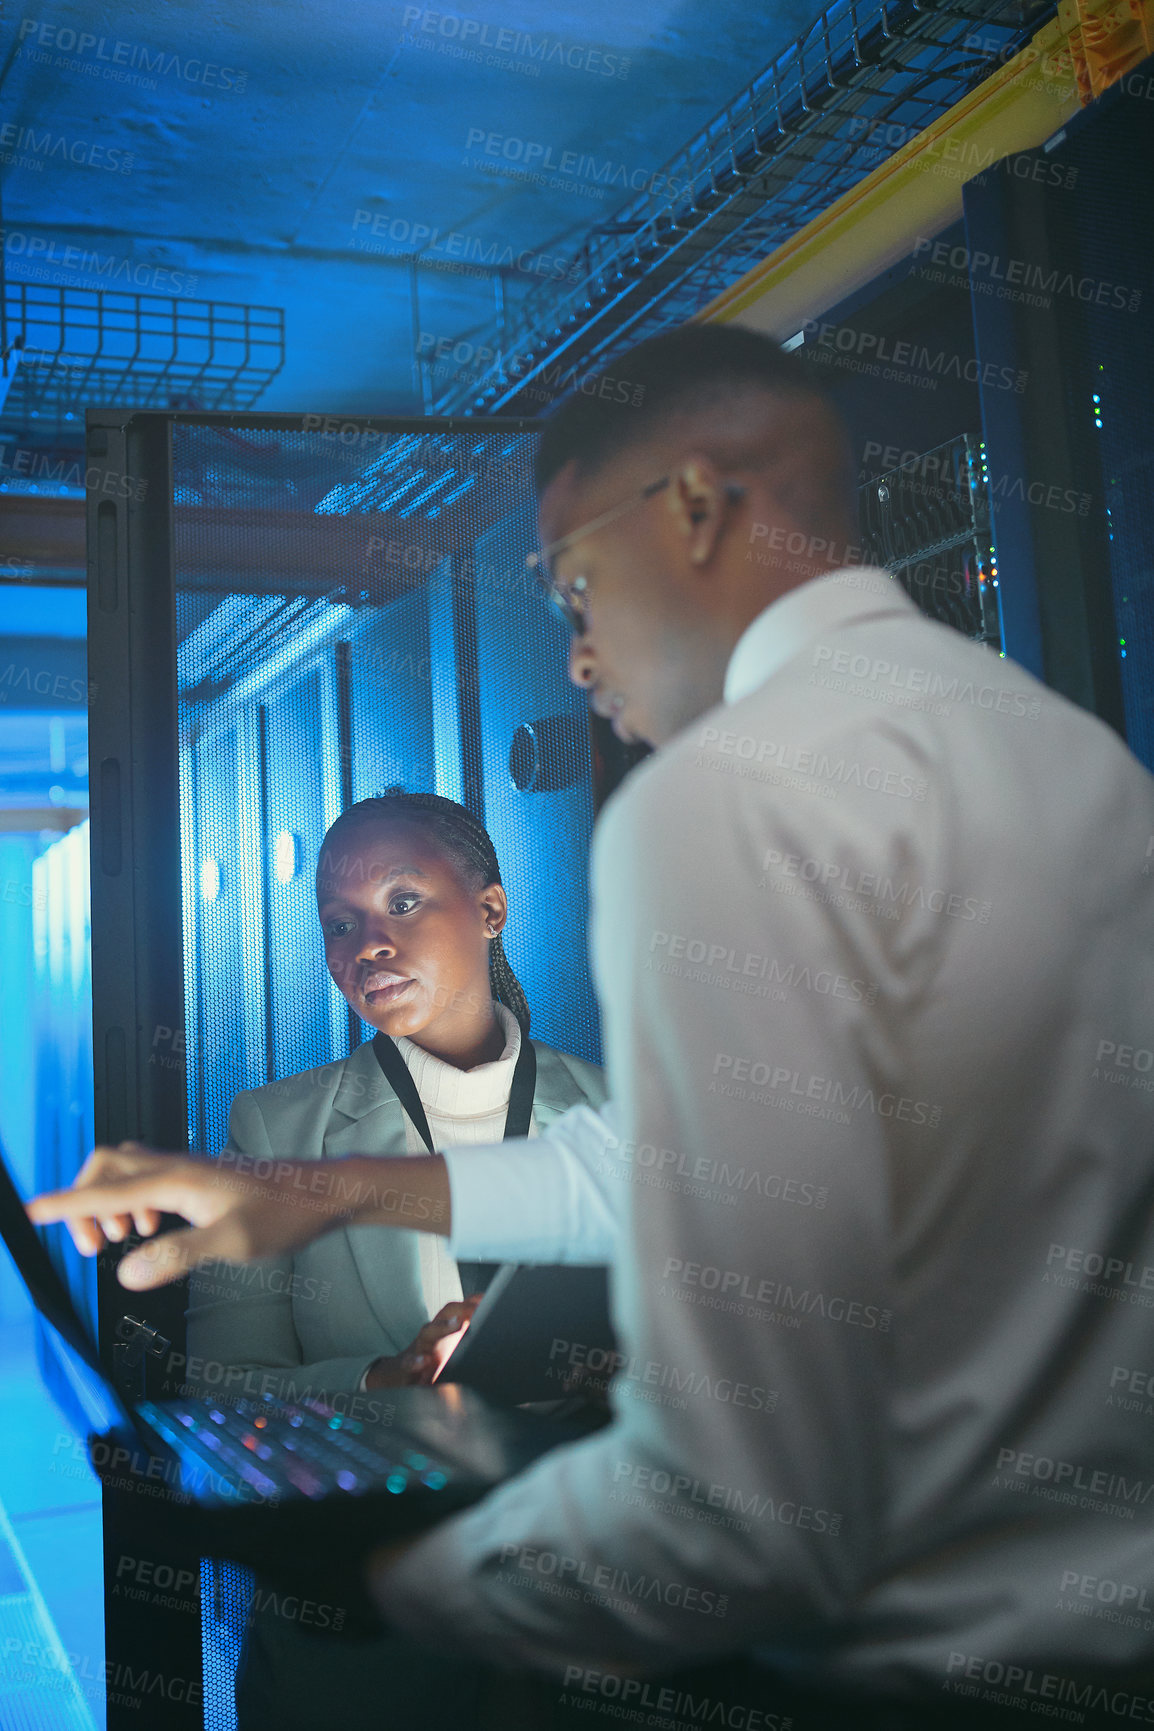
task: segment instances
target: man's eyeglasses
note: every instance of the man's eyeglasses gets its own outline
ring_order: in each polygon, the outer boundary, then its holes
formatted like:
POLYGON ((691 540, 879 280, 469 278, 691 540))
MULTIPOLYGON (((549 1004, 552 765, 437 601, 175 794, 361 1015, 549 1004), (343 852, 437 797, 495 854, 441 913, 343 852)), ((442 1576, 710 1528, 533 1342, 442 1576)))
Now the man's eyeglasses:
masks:
POLYGON ((551 599, 575 634, 581 635, 585 630, 586 580, 584 576, 578 576, 568 583, 558 581, 551 573, 550 561, 581 539, 613 522, 669 485, 671 477, 667 475, 647 485, 588 523, 527 556, 526 568, 535 572, 551 599))
MULTIPOLYGON (((552 601, 576 635, 583 634, 586 626, 587 580, 582 574, 567 582, 556 579, 550 569, 550 561, 581 539, 605 527, 667 487, 673 477, 667 474, 637 491, 588 523, 526 557, 526 569, 534 571, 552 601)), ((725 488, 727 498, 734 500, 741 498, 747 489, 739 483, 727 481, 725 488)))

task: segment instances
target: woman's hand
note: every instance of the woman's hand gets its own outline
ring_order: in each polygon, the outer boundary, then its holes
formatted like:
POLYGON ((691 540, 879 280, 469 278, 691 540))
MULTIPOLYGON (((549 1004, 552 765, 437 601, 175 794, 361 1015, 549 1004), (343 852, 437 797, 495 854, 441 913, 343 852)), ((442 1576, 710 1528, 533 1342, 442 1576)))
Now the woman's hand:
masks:
POLYGON ((435 1382, 448 1358, 467 1328, 482 1295, 478 1293, 461 1300, 448 1303, 431 1320, 424 1324, 408 1348, 398 1356, 378 1358, 366 1376, 366 1388, 410 1386, 428 1386, 435 1382))
POLYGON ((562 1394, 568 1397, 577 1397, 608 1415, 612 1411, 609 1392, 609 1380, 604 1372, 596 1373, 587 1366, 580 1365, 573 1368, 562 1383, 562 1394))
POLYGON ((327 1172, 315 1162, 265 1161, 250 1163, 255 1175, 243 1174, 234 1162, 193 1155, 160 1154, 135 1143, 122 1143, 118 1148, 98 1147, 89 1157, 72 1187, 37 1197, 27 1205, 28 1216, 38 1225, 64 1220, 79 1250, 88 1256, 126 1238, 133 1229, 152 1240, 123 1257, 117 1271, 121 1283, 134 1290, 147 1290, 177 1279, 208 1258, 244 1263, 299 1249, 353 1211, 346 1205, 351 1187, 332 1178, 346 1163, 333 1163, 327 1172), (163 1213, 180 1214, 191 1226, 155 1237, 163 1213))

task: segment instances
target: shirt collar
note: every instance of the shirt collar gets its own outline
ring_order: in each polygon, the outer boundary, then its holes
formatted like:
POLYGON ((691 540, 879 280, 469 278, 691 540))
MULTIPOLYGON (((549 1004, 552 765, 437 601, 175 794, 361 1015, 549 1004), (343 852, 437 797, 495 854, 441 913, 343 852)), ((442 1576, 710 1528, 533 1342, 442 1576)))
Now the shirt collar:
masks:
POLYGON ((805 582, 776 599, 750 622, 736 643, 727 665, 724 684, 724 701, 732 704, 757 689, 815 638, 863 617, 905 612, 915 606, 895 579, 880 567, 850 567, 805 582))

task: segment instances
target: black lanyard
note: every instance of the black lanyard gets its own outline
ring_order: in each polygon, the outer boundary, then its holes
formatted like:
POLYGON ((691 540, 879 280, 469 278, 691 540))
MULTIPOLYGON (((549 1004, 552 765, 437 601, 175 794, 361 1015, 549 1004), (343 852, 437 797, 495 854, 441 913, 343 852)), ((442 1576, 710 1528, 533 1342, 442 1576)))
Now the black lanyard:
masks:
MULTIPOLYGON (((379 1030, 372 1040, 373 1050, 383 1073, 430 1153, 435 1153, 427 1117, 412 1075, 393 1039, 379 1030)), ((515 1065, 502 1139, 525 1137, 529 1131, 536 1079, 536 1059, 532 1041, 522 1032, 519 1054, 515 1065)), ((464 1294, 485 1290, 497 1270, 498 1264, 460 1262, 459 1266, 464 1294)))

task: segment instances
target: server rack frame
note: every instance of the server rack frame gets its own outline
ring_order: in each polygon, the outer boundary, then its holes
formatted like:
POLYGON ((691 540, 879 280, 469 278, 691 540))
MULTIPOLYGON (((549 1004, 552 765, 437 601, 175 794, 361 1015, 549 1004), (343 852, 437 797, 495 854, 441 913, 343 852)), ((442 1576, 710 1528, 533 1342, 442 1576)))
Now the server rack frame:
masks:
MULTIPOLYGON (((183 1049, 185 1018, 181 887, 173 429, 185 425, 298 433, 312 430, 313 415, 92 409, 86 413, 86 509, 91 789, 92 942, 95 1133, 98 1146, 134 1139, 162 1149, 187 1149, 188 1123, 183 1049)), ((196 1578, 198 1560, 165 1543, 147 1494, 103 1487, 108 1731, 127 1731, 138 1724, 138 1711, 116 1685, 118 1678, 162 1675, 176 1693, 165 1693, 166 1725, 173 1731, 199 1731, 203 1723, 200 1618, 111 1594, 125 1559, 161 1561, 196 1578)), ((109 1257, 97 1275, 98 1329, 101 1356, 128 1399, 165 1395, 181 1377, 169 1371, 184 1350, 183 1286, 164 1287, 127 1307, 109 1257)), ((341 417, 339 425, 386 436, 534 432, 537 421, 518 417, 341 417)), ((475 761, 476 743, 462 739, 463 762, 475 761)))

